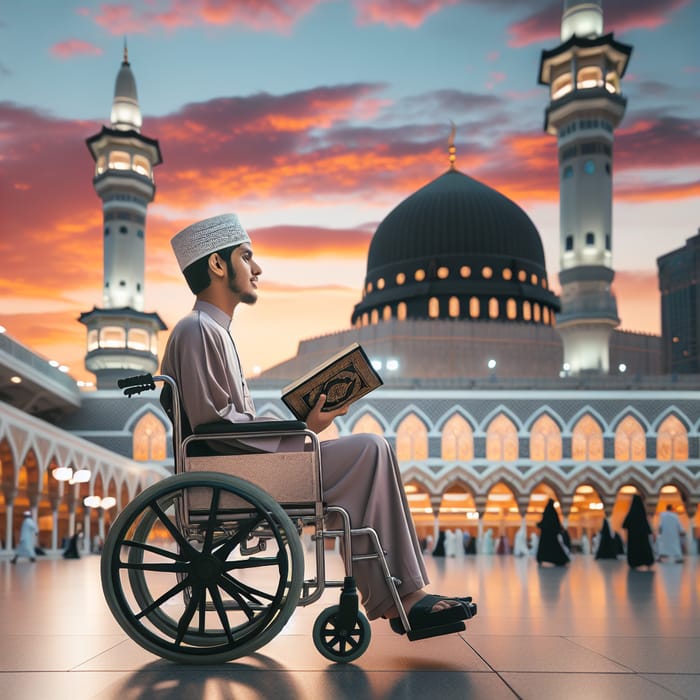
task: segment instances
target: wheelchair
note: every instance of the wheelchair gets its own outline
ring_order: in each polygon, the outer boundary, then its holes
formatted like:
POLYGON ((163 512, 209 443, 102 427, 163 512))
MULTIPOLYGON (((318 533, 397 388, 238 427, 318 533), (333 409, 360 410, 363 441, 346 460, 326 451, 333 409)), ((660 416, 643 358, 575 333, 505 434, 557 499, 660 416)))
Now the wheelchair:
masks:
MULTIPOLYGON (((251 424, 221 422, 199 426, 192 432, 181 410, 177 384, 170 376, 147 374, 118 381, 126 397, 156 389, 156 382, 162 383, 170 397, 167 410, 173 426, 174 474, 146 488, 122 509, 106 536, 101 561, 101 580, 105 599, 115 619, 132 640, 155 655, 182 664, 218 664, 251 654, 278 635, 296 608, 317 602, 327 588, 341 588, 339 603, 324 609, 313 623, 313 641, 318 651, 332 662, 347 663, 359 658, 370 645, 371 624, 360 610, 353 572, 354 561, 372 559, 380 566, 409 640, 432 636, 428 630, 412 630, 397 589, 401 582, 392 575, 375 529, 352 527, 348 513, 342 508, 323 503, 320 443, 316 435, 301 421, 257 421, 251 424), (298 451, 231 454, 214 454, 209 446, 214 441, 296 437, 298 451), (340 539, 344 580, 326 580, 326 542, 340 539), (369 537, 375 552, 353 556, 352 538, 358 536, 369 537), (305 578, 305 550, 301 537, 309 532, 315 572, 305 578), (326 521, 332 513, 340 527, 328 530, 326 521)), ((476 604, 470 603, 469 616, 476 613, 476 604)), ((466 629, 462 621, 450 632, 466 629)))

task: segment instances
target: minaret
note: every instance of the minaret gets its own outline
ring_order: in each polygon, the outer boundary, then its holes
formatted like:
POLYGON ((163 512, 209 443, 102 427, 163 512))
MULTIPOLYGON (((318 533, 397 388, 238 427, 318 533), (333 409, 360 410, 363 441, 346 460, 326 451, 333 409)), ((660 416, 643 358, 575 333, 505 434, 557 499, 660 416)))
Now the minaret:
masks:
POLYGON ((621 95, 620 81, 625 72, 632 48, 615 40, 612 33, 603 34, 603 16, 601 0, 565 0, 561 26, 561 44, 555 49, 542 52, 539 73, 539 83, 550 86, 550 101, 545 113, 545 132, 557 136, 560 191, 560 253, 561 313, 557 315, 557 327, 563 342, 565 369, 572 374, 609 372, 609 336, 619 323, 616 301, 610 289, 614 273, 612 265, 612 205, 613 133, 624 115, 627 100, 621 95))
POLYGON ((162 162, 158 141, 141 135, 142 117, 138 102, 136 87, 125 44, 124 57, 116 80, 110 127, 103 126, 100 132, 87 139, 86 143, 96 163, 93 185, 103 204, 104 277, 103 282, 103 307, 81 314, 79 321, 87 326, 87 353, 84 366, 96 375, 98 389, 116 388, 116 379, 132 374, 154 372, 158 366, 157 335, 167 327, 156 313, 144 313, 144 280, 145 236, 147 205, 153 200, 155 192, 153 168, 162 162))

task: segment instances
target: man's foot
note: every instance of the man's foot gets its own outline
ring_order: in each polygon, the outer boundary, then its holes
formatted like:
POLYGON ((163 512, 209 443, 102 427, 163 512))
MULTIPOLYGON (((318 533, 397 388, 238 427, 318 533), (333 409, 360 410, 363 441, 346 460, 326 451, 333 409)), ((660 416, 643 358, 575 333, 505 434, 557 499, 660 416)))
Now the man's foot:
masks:
MULTIPOLYGON (((412 632, 423 633, 435 628, 437 635, 464 629, 463 621, 476 615, 476 605, 472 601, 471 597, 460 598, 426 594, 414 603, 407 612, 408 621, 412 632), (455 629, 455 623, 460 623, 460 629, 455 629), (443 632, 437 630, 445 628, 443 632)), ((399 617, 393 617, 389 619, 392 630, 398 634, 405 634, 406 631, 399 617)), ((421 636, 436 636, 431 634, 421 636)))

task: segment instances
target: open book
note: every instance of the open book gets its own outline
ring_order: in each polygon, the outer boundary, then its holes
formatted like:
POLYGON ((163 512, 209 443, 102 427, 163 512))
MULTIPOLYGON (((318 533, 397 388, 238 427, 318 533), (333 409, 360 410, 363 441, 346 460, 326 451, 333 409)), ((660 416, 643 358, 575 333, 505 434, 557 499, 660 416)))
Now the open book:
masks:
POLYGON ((283 388, 281 398, 298 420, 304 421, 322 393, 327 395, 324 411, 331 411, 350 404, 383 384, 382 380, 372 366, 362 347, 357 343, 353 343, 311 370, 300 378, 283 388))

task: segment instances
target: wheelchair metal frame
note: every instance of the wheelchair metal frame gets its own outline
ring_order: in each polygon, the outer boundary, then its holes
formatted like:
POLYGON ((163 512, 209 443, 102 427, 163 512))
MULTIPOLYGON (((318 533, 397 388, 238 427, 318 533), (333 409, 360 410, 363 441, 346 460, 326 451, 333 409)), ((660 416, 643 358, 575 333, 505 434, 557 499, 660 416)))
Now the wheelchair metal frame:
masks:
MULTIPOLYGON (((347 511, 341 507, 325 504, 323 500, 322 468, 320 442, 316 434, 299 421, 255 421, 250 424, 223 422, 198 427, 193 433, 184 437, 182 433, 183 417, 178 386, 173 378, 165 374, 134 377, 119 381, 126 396, 156 389, 156 381, 169 385, 172 394, 170 410, 173 433, 174 475, 193 474, 187 470, 188 449, 202 443, 209 443, 223 440, 236 441, 265 437, 298 437, 316 470, 316 491, 314 501, 294 504, 288 507, 283 503, 277 503, 291 520, 299 539, 304 527, 313 527, 315 574, 312 578, 304 578, 296 605, 307 606, 319 600, 326 588, 342 588, 340 605, 323 613, 334 611, 334 619, 342 619, 351 625, 364 625, 366 640, 363 648, 347 659, 342 658, 342 654, 326 653, 316 638, 316 625, 314 629, 314 642, 321 653, 335 661, 351 660, 363 653, 369 643, 369 625, 363 615, 357 608, 357 597, 353 575, 353 563, 362 560, 376 560, 379 564, 405 630, 412 636, 410 624, 398 592, 399 580, 392 576, 377 532, 371 527, 353 528, 347 511), (340 539, 345 576, 345 580, 326 580, 325 541, 340 539), (375 553, 353 554, 352 539, 356 536, 368 536, 375 553), (341 526, 336 529, 326 529, 326 518, 331 514, 339 516, 341 526)), ((191 522, 184 499, 179 499, 175 504, 178 526, 182 535, 191 522)), ((259 549, 264 549, 265 531, 255 531, 259 549)), ((240 480, 234 468, 224 470, 211 470, 240 480)), ((250 479, 252 486, 268 493, 263 486, 250 479)), ((255 460, 256 453, 245 454, 246 460, 255 460)), ((103 569, 103 584, 108 573, 103 569)), ((226 459, 227 454, 216 455, 221 459, 226 459)), ((120 624, 125 625, 120 615, 120 624)), ((242 551, 247 552, 242 544, 242 551)))

